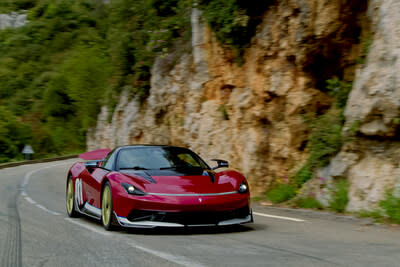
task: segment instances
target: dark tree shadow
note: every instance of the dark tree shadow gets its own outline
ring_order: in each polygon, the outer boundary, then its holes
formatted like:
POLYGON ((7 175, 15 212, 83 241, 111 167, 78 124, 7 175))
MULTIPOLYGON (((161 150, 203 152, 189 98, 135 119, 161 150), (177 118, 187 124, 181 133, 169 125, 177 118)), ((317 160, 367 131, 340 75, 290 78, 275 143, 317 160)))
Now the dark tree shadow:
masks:
MULTIPOLYGON (((129 234, 136 235, 149 235, 172 236, 199 235, 230 234, 238 234, 253 231, 258 231, 267 229, 268 226, 254 223, 252 224, 241 225, 221 226, 193 227, 171 228, 167 227, 145 228, 128 228, 119 226, 115 226, 113 231, 116 232, 129 234)), ((94 227, 99 227, 99 230, 103 228, 100 221, 96 219, 87 216, 83 216, 79 219, 82 219, 94 227)))
POLYGON ((161 235, 165 236, 172 235, 176 236, 183 235, 202 235, 236 233, 240 233, 252 231, 254 230, 252 226, 244 225, 232 225, 234 226, 212 227, 194 227, 172 228, 162 228, 160 227, 147 229, 131 228, 125 228, 120 231, 124 231, 129 234, 142 235, 161 235))

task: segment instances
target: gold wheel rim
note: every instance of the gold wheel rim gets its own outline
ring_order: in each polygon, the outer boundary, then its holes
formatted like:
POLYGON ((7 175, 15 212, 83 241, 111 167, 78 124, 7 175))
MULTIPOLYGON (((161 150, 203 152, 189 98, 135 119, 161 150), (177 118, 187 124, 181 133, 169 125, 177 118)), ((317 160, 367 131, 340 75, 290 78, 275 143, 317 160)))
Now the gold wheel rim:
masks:
POLYGON ((73 183, 72 179, 69 179, 68 183, 67 192, 67 210, 69 214, 71 214, 73 210, 74 194, 73 183))
POLYGON ((109 225, 110 220, 111 216, 111 192, 109 186, 106 186, 104 189, 102 199, 102 216, 103 224, 105 225, 109 225))

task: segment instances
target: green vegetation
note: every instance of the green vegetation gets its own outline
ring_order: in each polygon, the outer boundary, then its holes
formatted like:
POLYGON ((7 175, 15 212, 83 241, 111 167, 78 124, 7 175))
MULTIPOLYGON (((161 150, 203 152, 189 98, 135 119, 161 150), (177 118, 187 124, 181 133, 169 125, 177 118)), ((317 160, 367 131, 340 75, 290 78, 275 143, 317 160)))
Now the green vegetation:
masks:
POLYGON ((343 212, 345 209, 348 202, 348 190, 349 184, 347 180, 340 180, 335 184, 335 188, 332 190, 331 194, 331 199, 329 202, 329 207, 333 210, 337 212, 343 212))
MULTIPOLYGON (((193 0, 114 0, 107 4, 102 0, 1 0, 0 5, 0 13, 10 13, 14 11, 26 10, 29 22, 26 26, 16 29, 7 29, 0 31, 0 105, 2 112, 7 112, 6 118, 2 118, 1 125, 8 125, 0 130, 1 145, 5 148, 0 151, 0 161, 17 159, 24 144, 30 143, 36 152, 36 157, 80 151, 84 149, 87 130, 95 124, 101 105, 107 105, 112 113, 123 90, 128 90, 130 96, 144 102, 149 93, 151 69, 155 58, 172 55, 171 64, 179 57, 191 37, 190 16, 193 0)), ((233 48, 240 56, 248 44, 271 1, 215 0, 198 0, 195 5, 204 10, 204 18, 215 31, 219 41, 223 44, 233 48)), ((224 119, 229 119, 224 106, 221 110, 224 119)))
POLYGON ((310 197, 302 198, 301 198, 296 201, 296 205, 301 208, 312 209, 322 209, 323 207, 320 202, 313 197, 309 196, 310 197))
POLYGON ((9 13, 13 11, 20 10, 26 10, 32 8, 34 5, 35 1, 29 0, 2 0, 0 3, 0 13, 9 13))
POLYGON ((361 41, 361 52, 360 56, 356 59, 356 63, 359 64, 363 65, 365 62, 366 56, 368 55, 371 44, 372 46, 373 41, 373 37, 371 36, 367 37, 369 38, 361 38, 360 43, 361 41))
POLYGON ((388 191, 384 200, 380 202, 380 206, 384 211, 391 221, 395 223, 400 224, 400 197, 394 195, 393 192, 388 191))
POLYGON ((262 198, 264 197, 258 196, 254 196, 256 197, 252 197, 251 200, 253 202, 258 202, 264 199, 262 198))
POLYGON ((223 120, 229 120, 229 116, 225 105, 223 104, 219 106, 218 110, 221 114, 223 120))
POLYGON ((341 133, 343 124, 343 120, 341 115, 337 115, 338 111, 333 109, 332 111, 318 117, 310 125, 312 132, 309 140, 310 144, 309 143, 310 154, 305 164, 298 172, 295 177, 296 182, 299 186, 311 179, 313 171, 316 168, 325 166, 329 163, 329 159, 333 156, 340 150, 342 143, 341 133))
MULTIPOLYGON (((191 32, 190 22, 191 0, 143 0, 139 1, 135 0, 113 0, 109 8, 110 17, 108 21, 109 25, 108 36, 109 44, 109 48, 113 70, 113 81, 108 92, 109 98, 121 91, 121 88, 127 87, 143 101, 148 94, 150 86, 150 71, 155 58, 158 56, 164 57, 172 52, 174 42, 181 38, 189 39, 191 32)), ((115 101, 108 104, 111 106, 115 105, 115 101)))
MULTIPOLYGON (((290 199, 296 195, 296 190, 302 186, 306 182, 311 179, 315 169, 325 166, 329 163, 330 158, 339 152, 343 143, 341 134, 344 122, 343 112, 347 101, 348 95, 352 87, 351 83, 346 83, 336 78, 327 81, 327 89, 329 93, 334 99, 334 104, 326 113, 319 116, 312 114, 302 114, 303 120, 309 125, 311 134, 308 141, 309 156, 306 162, 294 176, 292 182, 286 185, 279 185, 267 191, 267 196, 272 202, 277 203, 290 199)), ((332 209, 339 212, 343 211, 347 203, 347 189, 348 185, 343 181, 338 181, 337 187, 333 193, 333 200, 330 204, 332 209)), ((312 198, 299 199, 296 204, 301 207, 310 208, 320 208, 322 207, 318 201, 312 198)))
POLYGON ((352 88, 352 83, 344 82, 343 82, 336 77, 331 79, 327 80, 327 87, 326 87, 328 90, 330 95, 335 98, 335 102, 338 109, 344 109, 346 105, 349 94, 352 88))
POLYGON ((360 218, 370 218, 374 219, 375 222, 384 222, 385 220, 385 219, 381 211, 379 210, 374 210, 370 211, 365 210, 358 212, 357 215, 360 218))
POLYGON ((296 195, 296 188, 294 185, 288 184, 278 184, 274 186, 271 189, 266 192, 267 199, 274 203, 280 203, 288 200, 292 198, 296 195))
MULTIPOLYGON (((339 152, 344 141, 341 134, 344 122, 343 112, 346 105, 347 99, 352 87, 352 83, 343 82, 336 78, 327 80, 327 90, 334 99, 334 104, 328 111, 321 115, 317 116, 314 114, 302 114, 303 121, 308 124, 310 129, 310 135, 307 147, 309 150, 309 156, 306 162, 286 184, 278 184, 267 191, 267 196, 272 202, 277 203, 291 199, 296 195, 296 191, 306 182, 311 179, 315 169, 326 166, 329 162, 330 158, 339 152)), ((340 212, 344 211, 347 204, 347 193, 348 183, 341 180, 337 182, 330 205, 331 209, 340 212)), ((296 200, 296 204, 301 207, 308 208, 322 208, 321 204, 313 197, 308 197, 296 200)))
POLYGON ((204 10, 203 14, 205 19, 216 34, 217 39, 223 44, 234 48, 236 53, 236 60, 240 63, 244 50, 248 45, 252 36, 254 35, 256 27, 262 20, 262 15, 273 1, 267 0, 263 1, 253 0, 199 0, 200 8, 204 10))
POLYGON ((7 29, 0 31, 0 161, 19 159, 24 144, 31 143, 38 158, 48 155, 61 154, 84 150, 87 128, 94 126, 101 106, 105 104, 114 107, 123 88, 129 89, 132 96, 136 96, 141 102, 148 94, 150 83, 150 70, 155 58, 159 56, 164 57, 171 53, 175 42, 190 38, 190 24, 191 0, 113 0, 109 5, 100 0, 6 0, 0 2, 0 12, 9 12, 26 8, 29 22, 26 26, 16 29, 7 29))
POLYGON ((393 223, 400 224, 400 197, 394 195, 392 190, 386 192, 385 198, 379 203, 381 209, 378 209, 370 211, 360 211, 357 215, 362 218, 373 218, 375 222, 384 223, 393 223))
POLYGON ((4 107, 0 106, 0 163, 8 161, 11 158, 15 158, 22 159, 22 155, 19 153, 23 148, 25 142, 31 138, 30 133, 31 128, 28 124, 18 121, 16 117, 9 111, 7 111, 4 107))
POLYGON ((350 135, 354 135, 353 136, 357 134, 359 132, 360 128, 360 122, 359 120, 355 120, 351 125, 349 128, 349 131, 350 135))
POLYGON ((88 127, 93 126, 103 100, 103 89, 110 75, 108 66, 110 61, 107 49, 107 44, 101 33, 106 31, 100 24, 104 14, 96 2, 92 1, 62 1, 39 0, 37 1, 6 1, 1 4, 2 8, 29 8, 28 14, 29 24, 17 29, 6 29, 0 32, 0 106, 9 111, 16 117, 17 124, 23 122, 29 124, 31 130, 24 134, 24 138, 13 139, 12 135, 7 135, 8 147, 17 147, 12 153, 6 154, 0 152, 5 159, 17 159, 24 144, 31 143, 36 153, 35 157, 42 157, 51 154, 62 154, 84 149, 85 143, 85 137, 88 127))
MULTIPOLYGON (((341 134, 344 122, 344 118, 343 114, 352 85, 351 83, 341 81, 337 78, 334 78, 327 80, 327 89, 329 93, 334 99, 334 105, 326 113, 311 120, 309 115, 305 114, 303 116, 310 126, 311 133, 308 147, 310 151, 310 155, 305 164, 297 173, 295 176, 296 183, 300 186, 307 181, 312 178, 313 170, 316 168, 325 166, 329 163, 329 159, 340 151, 343 142, 341 134)), ((355 124, 352 131, 357 131, 355 124)))

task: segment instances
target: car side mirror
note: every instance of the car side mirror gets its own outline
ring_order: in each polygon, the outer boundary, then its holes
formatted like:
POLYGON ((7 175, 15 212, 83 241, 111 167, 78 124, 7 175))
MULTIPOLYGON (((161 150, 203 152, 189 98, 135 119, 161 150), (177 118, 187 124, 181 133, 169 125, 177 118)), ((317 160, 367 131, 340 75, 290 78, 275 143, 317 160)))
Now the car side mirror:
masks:
POLYGON ((212 159, 212 161, 216 161, 217 162, 217 166, 212 168, 212 170, 214 170, 220 168, 227 167, 225 168, 229 167, 229 165, 228 161, 223 160, 219 159, 212 159))
POLYGON ((96 168, 100 166, 100 163, 103 161, 89 161, 85 163, 85 167, 90 171, 91 171, 96 168))

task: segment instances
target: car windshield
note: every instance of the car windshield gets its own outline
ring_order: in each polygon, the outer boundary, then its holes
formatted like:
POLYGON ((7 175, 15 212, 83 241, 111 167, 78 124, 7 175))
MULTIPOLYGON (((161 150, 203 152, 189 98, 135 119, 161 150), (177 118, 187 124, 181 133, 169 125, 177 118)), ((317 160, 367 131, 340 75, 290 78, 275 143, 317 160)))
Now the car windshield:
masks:
POLYGON ((157 169, 159 170, 181 168, 197 168, 208 169, 207 164, 197 155, 188 149, 175 147, 139 147, 137 148, 128 148, 122 149, 119 153, 117 163, 118 169, 148 170, 152 170, 157 169))

